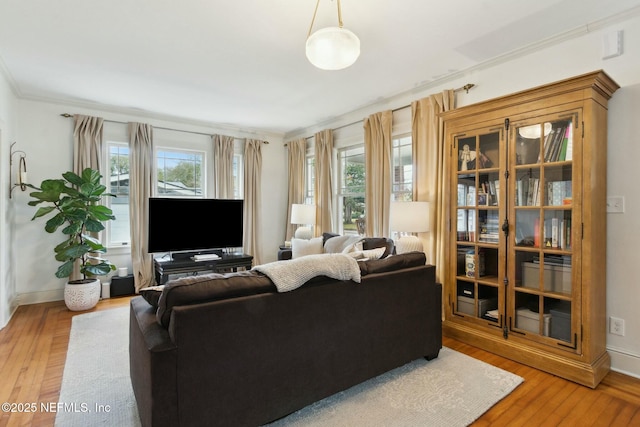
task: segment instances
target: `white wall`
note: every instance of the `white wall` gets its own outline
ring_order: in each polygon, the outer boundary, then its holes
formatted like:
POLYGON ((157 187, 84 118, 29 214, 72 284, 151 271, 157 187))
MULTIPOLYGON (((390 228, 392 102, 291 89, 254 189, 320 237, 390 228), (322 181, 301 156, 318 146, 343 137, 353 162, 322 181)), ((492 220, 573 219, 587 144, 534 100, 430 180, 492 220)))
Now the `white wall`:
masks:
MULTIPOLYGON (((9 198, 9 180, 10 172, 9 168, 10 158, 9 152, 11 144, 14 140, 14 113, 16 100, 4 75, 0 64, 0 196, 0 329, 8 322, 11 314, 16 307, 15 300, 15 294, 14 265, 10 256, 14 240, 14 234, 12 228, 14 213, 12 204, 9 198)), ((13 148, 19 150, 22 148, 17 145, 13 148)), ((19 155, 14 156, 17 162, 19 155)))
MULTIPOLYGON (((324 123, 284 137, 288 140, 309 135, 322 128, 336 128, 361 120, 370 114, 387 109, 398 109, 418 99, 446 89, 463 87, 468 82, 476 85, 469 93, 459 92, 457 96, 457 107, 468 105, 593 71, 603 69, 621 86, 609 103, 607 191, 609 196, 625 196, 625 212, 621 214, 608 214, 607 235, 607 320, 611 315, 625 320, 625 337, 607 334, 607 347, 612 358, 612 368, 640 378, 640 316, 636 315, 640 302, 640 279, 636 269, 637 255, 637 244, 640 240, 640 227, 637 222, 640 215, 640 195, 636 182, 640 181, 640 145, 638 139, 640 132, 640 24, 640 16, 630 16, 616 22, 575 31, 563 41, 536 47, 525 54, 517 53, 424 88, 397 95, 384 101, 347 114, 330 123, 324 123), (603 34, 619 30, 623 31, 623 55, 603 61, 601 49, 603 34)), ((334 134, 336 146, 347 145, 354 137, 352 129, 361 129, 361 125, 352 125, 342 129, 334 134)))

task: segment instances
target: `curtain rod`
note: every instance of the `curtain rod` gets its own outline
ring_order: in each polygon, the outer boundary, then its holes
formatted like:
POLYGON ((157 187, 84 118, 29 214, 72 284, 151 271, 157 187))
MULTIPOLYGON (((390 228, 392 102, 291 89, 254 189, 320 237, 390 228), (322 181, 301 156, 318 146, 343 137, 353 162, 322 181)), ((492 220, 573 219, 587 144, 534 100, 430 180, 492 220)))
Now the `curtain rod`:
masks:
MULTIPOLYGON (((455 91, 453 92, 459 92, 463 90, 468 94, 469 90, 476 86, 472 83, 468 83, 461 87, 453 90, 455 91)), ((360 123, 363 120, 359 120, 354 122, 342 125, 332 129, 334 131, 360 123)), ((407 105, 405 105, 391 110, 392 112, 396 112, 403 109, 407 108, 411 106, 411 104, 407 105)), ((309 140, 315 136, 310 136, 303 139, 309 140)), ((286 148, 287 144, 285 144, 286 148)))
MULTIPOLYGON (((198 132, 194 131, 189 131, 177 129, 162 127, 153 126, 154 129, 182 132, 187 133, 208 136, 213 136, 209 133, 198 132)), ((108 122, 122 124, 128 124, 128 122, 119 121, 106 119, 103 119, 104 122, 108 122)), ((66 118, 72 118, 74 115, 67 113, 63 113, 59 115, 66 118)), ((262 142, 265 144, 269 144, 269 141, 263 140, 262 142)))

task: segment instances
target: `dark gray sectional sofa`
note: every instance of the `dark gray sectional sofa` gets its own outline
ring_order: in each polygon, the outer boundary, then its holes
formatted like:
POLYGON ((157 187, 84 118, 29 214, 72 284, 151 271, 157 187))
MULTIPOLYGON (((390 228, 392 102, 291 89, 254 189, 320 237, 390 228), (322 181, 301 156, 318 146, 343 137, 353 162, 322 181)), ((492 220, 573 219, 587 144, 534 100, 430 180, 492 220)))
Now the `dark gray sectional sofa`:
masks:
POLYGON ((166 284, 156 309, 140 296, 132 299, 130 307, 130 373, 142 426, 258 426, 283 417, 314 402, 419 358, 436 358, 442 345, 441 322, 441 286, 435 282, 435 266, 425 266, 425 254, 417 252, 360 262, 361 283, 317 277, 294 291, 279 293, 268 277, 255 271, 197 276, 178 279, 166 284))

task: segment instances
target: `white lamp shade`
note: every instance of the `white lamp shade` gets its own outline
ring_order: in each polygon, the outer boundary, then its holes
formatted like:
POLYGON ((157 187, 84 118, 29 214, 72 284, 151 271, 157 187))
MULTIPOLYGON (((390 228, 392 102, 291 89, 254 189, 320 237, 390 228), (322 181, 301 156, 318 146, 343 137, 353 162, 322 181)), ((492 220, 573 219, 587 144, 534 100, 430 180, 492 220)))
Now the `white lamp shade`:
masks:
POLYGON ((291 209, 291 223, 301 225, 315 225, 316 209, 315 205, 299 204, 292 204, 291 209))
POLYGON ((309 61, 315 66, 324 70, 338 70, 346 68, 352 65, 358 59, 360 52, 360 42, 357 36, 352 32, 346 29, 338 27, 328 27, 319 30, 310 35, 306 42, 306 55, 309 61))
POLYGON ((390 209, 390 221, 389 226, 391 231, 412 233, 429 232, 429 202, 410 201, 408 202, 391 202, 390 209))

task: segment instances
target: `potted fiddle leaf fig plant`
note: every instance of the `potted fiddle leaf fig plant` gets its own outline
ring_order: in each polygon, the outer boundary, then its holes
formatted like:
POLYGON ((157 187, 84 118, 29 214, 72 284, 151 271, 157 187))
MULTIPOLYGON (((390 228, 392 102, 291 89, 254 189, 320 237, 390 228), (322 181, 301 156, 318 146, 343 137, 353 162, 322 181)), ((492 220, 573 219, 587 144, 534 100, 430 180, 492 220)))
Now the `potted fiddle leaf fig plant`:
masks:
POLYGON ((62 263, 54 275, 59 278, 70 278, 78 264, 82 278, 72 278, 65 286, 64 294, 67 307, 73 311, 87 310, 94 307, 99 300, 101 287, 100 282, 95 276, 105 275, 116 269, 115 265, 99 255, 107 251, 98 238, 92 235, 105 229, 104 222, 115 219, 111 209, 101 203, 104 196, 115 196, 106 192, 106 188, 101 182, 101 173, 91 168, 85 168, 80 175, 70 172, 62 174, 63 179, 48 179, 41 182, 40 188, 28 185, 36 190, 29 195, 34 199, 28 203, 31 207, 46 204, 39 207, 31 220, 52 214, 45 225, 45 231, 54 234, 60 227, 65 239, 54 248, 55 259, 62 263))

